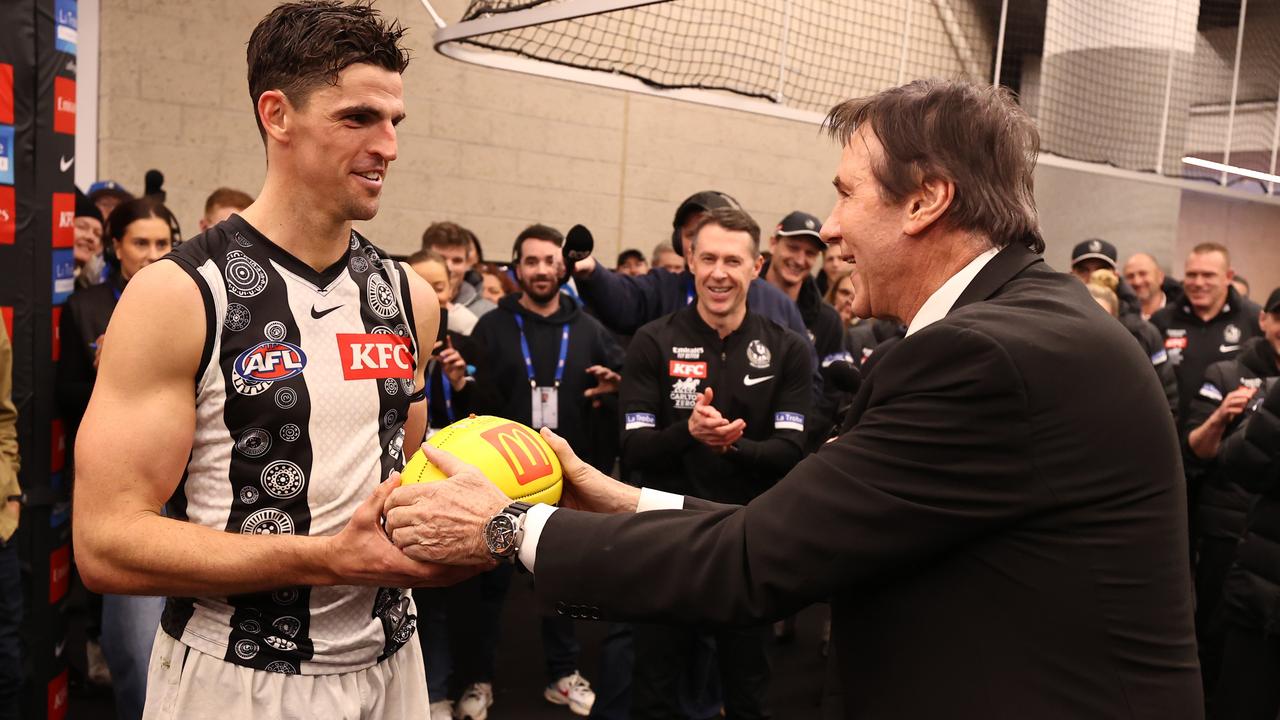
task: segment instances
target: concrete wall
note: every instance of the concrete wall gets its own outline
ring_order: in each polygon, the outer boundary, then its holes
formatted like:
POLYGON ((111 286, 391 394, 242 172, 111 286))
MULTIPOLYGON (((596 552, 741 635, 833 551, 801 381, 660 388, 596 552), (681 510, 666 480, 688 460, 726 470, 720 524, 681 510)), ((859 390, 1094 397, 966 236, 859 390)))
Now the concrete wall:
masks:
MULTIPOLYGON (((416 250, 422 230, 433 220, 453 219, 477 231, 489 256, 504 260, 518 230, 538 220, 564 228, 581 221, 593 230, 603 258, 626 246, 648 250, 669 235, 674 204, 692 192, 713 187, 736 195, 766 229, 794 208, 825 217, 835 197, 829 185, 838 157, 837 149, 811 125, 476 67, 441 57, 430 48, 431 22, 418 0, 381 0, 380 7, 407 25, 414 59, 404 78, 408 117, 401 126, 399 159, 392 165, 380 215, 362 228, 374 241, 395 252, 416 250)), ((244 47, 252 27, 275 3, 271 0, 231 0, 195 4, 182 0, 102 0, 99 174, 139 190, 148 167, 165 171, 170 201, 188 233, 194 233, 205 195, 220 184, 256 192, 264 175, 263 156, 245 80, 244 47)), ((1145 249, 1181 272, 1179 243, 1208 232, 1241 237, 1251 266, 1280 268, 1271 235, 1279 228, 1276 208, 1203 196, 1188 210, 1178 189, 1041 166, 1037 192, 1051 264, 1064 270, 1072 244, 1095 235, 1114 241, 1123 254, 1145 249)), ((922 37, 940 32, 937 15, 922 11, 931 4, 916 2, 915 26, 922 37)), ((461 15, 463 0, 449 0, 435 5, 450 22, 461 15)), ((900 21, 894 11, 883 10, 886 26, 900 21)), ((985 47, 984 38, 971 37, 972 47, 985 47)), ((1265 279, 1265 269, 1244 272, 1265 279)))

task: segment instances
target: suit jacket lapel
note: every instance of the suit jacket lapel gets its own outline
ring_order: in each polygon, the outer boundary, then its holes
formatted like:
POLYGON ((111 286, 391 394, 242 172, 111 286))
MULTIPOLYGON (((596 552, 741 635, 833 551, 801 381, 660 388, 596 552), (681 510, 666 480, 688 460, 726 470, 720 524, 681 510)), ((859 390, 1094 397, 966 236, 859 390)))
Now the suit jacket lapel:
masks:
POLYGON ((1028 267, 1038 262, 1043 262, 1042 256, 1034 253, 1019 241, 1015 241, 1003 248, 977 275, 952 306, 951 311, 972 303, 983 301, 991 297, 1003 286, 1028 267))

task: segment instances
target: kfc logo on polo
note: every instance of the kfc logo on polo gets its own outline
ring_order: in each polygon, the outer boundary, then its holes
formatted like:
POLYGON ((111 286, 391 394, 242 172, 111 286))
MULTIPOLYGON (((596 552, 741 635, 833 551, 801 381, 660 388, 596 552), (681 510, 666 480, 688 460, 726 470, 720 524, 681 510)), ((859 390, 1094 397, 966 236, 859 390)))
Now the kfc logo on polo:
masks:
POLYGON ((669 374, 671 377, 684 378, 690 378, 707 379, 707 362, 694 362, 675 360, 669 360, 669 374))
POLYGON ((58 76, 54 78, 55 83, 54 88, 55 99, 54 114, 54 131, 58 133, 74 135, 76 122, 76 81, 58 76))
POLYGON ((522 486, 551 474, 554 470, 551 462, 538 438, 528 429, 516 423, 512 422, 491 429, 482 433, 481 437, 497 450, 509 467, 518 483, 522 486))
POLYGON ((353 380, 395 378, 410 379, 414 378, 414 360, 408 339, 397 335, 385 334, 338 334, 337 338, 344 380, 353 380))
POLYGON ((276 341, 268 341, 259 344, 243 352, 235 361, 234 370, 239 377, 249 382, 268 382, 289 379, 303 372, 306 364, 306 357, 301 348, 288 342, 276 341))

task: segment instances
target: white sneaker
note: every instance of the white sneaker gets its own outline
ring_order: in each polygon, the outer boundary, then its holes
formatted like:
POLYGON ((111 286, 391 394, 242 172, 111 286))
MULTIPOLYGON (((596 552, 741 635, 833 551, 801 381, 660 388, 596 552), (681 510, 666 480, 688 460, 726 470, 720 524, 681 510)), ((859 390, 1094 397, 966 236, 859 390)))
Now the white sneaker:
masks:
POLYGON ((429 704, 430 720, 453 720, 453 707, 451 702, 447 700, 435 702, 429 704))
POLYGON ((454 710, 454 720, 486 720, 488 708, 494 704, 492 688, 492 683, 485 683, 475 683, 467 687, 454 710))
POLYGON ((562 678, 555 683, 546 687, 543 695, 549 702, 559 705, 567 705, 574 714, 585 717, 589 715, 595 699, 595 694, 591 689, 588 681, 576 671, 570 675, 562 678))

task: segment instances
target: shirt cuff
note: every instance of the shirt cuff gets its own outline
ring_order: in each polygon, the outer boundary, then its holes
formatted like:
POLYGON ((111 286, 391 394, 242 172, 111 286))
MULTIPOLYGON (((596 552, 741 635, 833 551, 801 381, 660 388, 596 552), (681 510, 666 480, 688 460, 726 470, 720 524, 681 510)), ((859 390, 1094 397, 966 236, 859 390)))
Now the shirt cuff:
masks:
POLYGON ((684 508, 685 496, 649 488, 642 488, 637 506, 637 512, 643 512, 655 510, 679 510, 684 508))
POLYGON ((525 512, 524 529, 524 535, 521 547, 518 550, 518 560, 530 573, 534 572, 538 539, 547 520, 557 508, 553 506, 539 503, 532 506, 525 512))

